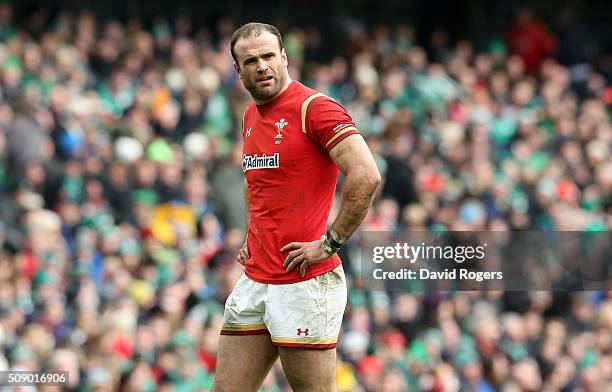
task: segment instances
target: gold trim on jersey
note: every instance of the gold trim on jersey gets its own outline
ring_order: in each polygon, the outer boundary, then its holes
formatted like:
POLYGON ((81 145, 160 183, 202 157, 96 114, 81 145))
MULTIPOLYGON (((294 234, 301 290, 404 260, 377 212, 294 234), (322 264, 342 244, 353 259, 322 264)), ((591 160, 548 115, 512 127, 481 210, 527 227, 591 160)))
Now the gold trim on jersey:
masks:
POLYGON ((328 140, 325 146, 326 148, 335 140, 342 135, 352 130, 358 131, 356 127, 354 126, 349 126, 344 128, 339 131, 332 137, 328 140))
POLYGON ((326 96, 322 93, 318 92, 310 96, 302 103, 301 112, 301 121, 302 129, 303 133, 307 133, 306 128, 306 115, 307 109, 311 101, 318 97, 322 96, 326 96))

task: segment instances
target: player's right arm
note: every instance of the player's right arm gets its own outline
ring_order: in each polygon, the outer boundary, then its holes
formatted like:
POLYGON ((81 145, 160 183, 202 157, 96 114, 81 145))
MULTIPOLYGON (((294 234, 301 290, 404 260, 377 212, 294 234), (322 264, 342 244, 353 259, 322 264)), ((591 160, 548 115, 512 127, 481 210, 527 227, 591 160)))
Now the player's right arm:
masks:
POLYGON ((245 237, 245 241, 239 252, 239 253, 236 259, 240 264, 245 265, 246 260, 250 257, 248 249, 247 241, 248 233, 248 228, 250 220, 250 209, 248 201, 248 185, 245 178, 243 185, 243 191, 245 199, 245 206, 246 224, 245 237))
MULTIPOLYGON (((249 224, 250 222, 250 211, 248 195, 248 184, 245 177, 243 184, 243 192, 245 200, 245 214, 246 218, 245 239, 243 246, 242 246, 236 259, 240 264, 245 265, 246 260, 250 257, 247 244, 249 224)), ((245 120, 249 107, 247 107, 243 113, 242 126, 242 140, 244 144, 245 138, 245 120)))

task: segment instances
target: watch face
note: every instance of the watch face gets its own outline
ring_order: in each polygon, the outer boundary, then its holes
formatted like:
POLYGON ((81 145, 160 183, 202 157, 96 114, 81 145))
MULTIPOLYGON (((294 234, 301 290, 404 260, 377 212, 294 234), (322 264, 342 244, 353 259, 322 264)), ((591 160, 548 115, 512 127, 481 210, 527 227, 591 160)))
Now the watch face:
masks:
POLYGON ((334 254, 337 250, 333 248, 329 242, 329 240, 330 239, 326 238, 322 241, 322 244, 324 251, 330 255, 330 256, 334 254))

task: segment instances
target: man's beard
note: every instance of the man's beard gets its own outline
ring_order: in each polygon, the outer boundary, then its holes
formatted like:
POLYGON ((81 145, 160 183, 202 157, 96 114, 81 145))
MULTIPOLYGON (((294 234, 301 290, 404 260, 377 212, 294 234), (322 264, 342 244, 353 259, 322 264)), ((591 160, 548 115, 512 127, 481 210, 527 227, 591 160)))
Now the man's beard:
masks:
POLYGON ((252 97, 256 100, 261 101, 266 101, 272 98, 277 95, 280 91, 283 85, 284 79, 283 81, 282 75, 278 77, 274 76, 274 84, 271 86, 263 88, 258 86, 256 81, 244 86, 249 92, 252 97))

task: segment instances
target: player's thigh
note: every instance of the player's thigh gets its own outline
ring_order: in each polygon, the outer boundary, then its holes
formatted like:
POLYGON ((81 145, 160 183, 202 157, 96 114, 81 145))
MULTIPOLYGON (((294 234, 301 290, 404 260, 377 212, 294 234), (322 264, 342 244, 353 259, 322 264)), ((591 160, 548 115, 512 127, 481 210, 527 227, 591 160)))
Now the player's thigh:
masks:
POLYGON ((278 357, 278 348, 273 346, 269 335, 258 334, 256 335, 224 335, 220 337, 214 386, 212 392, 240 392, 257 391, 274 362, 278 357))
POLYGON ((279 347, 279 351, 284 372, 294 392, 334 392, 337 390, 336 381, 336 349, 313 349, 294 347, 279 347))
POLYGON ((320 276, 295 284, 272 286, 268 288, 267 306, 264 318, 274 344, 278 346, 283 368, 294 392, 307 391, 336 391, 336 344, 346 303, 346 280, 341 266, 320 276))
POLYGON ((278 350, 273 344, 263 319, 265 297, 267 290, 267 286, 253 281, 242 275, 225 303, 224 322, 219 343, 216 374, 213 392, 254 391, 258 389, 272 365, 278 356, 278 350))

